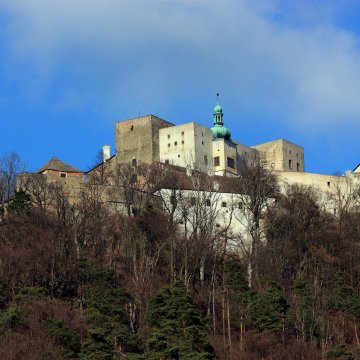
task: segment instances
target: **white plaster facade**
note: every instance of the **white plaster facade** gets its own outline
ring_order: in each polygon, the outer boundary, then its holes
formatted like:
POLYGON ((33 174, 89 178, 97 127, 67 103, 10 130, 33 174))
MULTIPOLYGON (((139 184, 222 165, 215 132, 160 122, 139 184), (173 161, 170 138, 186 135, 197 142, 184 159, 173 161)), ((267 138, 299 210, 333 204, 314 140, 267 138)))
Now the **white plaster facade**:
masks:
POLYGON ((159 147, 160 161, 184 167, 189 167, 207 172, 211 172, 213 168, 212 153, 212 134, 210 129, 194 122, 184 124, 165 128, 159 130, 159 147))

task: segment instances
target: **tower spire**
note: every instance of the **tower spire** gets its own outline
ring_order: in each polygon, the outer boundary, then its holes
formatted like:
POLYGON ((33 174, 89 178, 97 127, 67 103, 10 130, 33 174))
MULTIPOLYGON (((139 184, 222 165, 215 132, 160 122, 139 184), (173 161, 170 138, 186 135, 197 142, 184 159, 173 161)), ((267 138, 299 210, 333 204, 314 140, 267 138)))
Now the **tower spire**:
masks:
POLYGON ((230 130, 223 126, 224 125, 223 118, 223 113, 222 108, 219 102, 219 93, 216 94, 217 102, 217 103, 214 109, 214 127, 210 130, 212 130, 213 136, 214 139, 223 138, 227 140, 231 138, 231 134, 230 130))

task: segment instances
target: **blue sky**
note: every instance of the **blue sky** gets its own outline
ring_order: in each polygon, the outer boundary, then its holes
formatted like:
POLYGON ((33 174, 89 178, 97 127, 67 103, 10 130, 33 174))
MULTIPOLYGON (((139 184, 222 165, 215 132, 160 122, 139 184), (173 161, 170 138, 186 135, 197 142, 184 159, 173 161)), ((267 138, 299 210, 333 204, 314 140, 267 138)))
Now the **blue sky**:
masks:
POLYGON ((0 153, 15 151, 25 160, 28 170, 36 170, 53 155, 83 170, 93 163, 102 144, 110 144, 114 150, 114 123, 119 120, 152 113, 176 124, 193 121, 212 127, 212 111, 219 90, 226 125, 231 129, 234 139, 249 146, 279 138, 290 140, 305 148, 306 171, 330 173, 352 169, 360 163, 360 148, 358 137, 360 130, 360 0, 315 0, 183 1, 59 0, 0 0, 0 153))

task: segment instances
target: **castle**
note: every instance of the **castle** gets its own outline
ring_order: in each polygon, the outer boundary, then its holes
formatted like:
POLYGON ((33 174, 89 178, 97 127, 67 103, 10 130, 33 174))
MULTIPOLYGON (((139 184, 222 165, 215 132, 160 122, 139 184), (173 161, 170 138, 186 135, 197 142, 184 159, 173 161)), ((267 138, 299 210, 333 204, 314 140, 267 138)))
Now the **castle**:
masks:
MULTIPOLYGON (((351 184, 360 182, 360 165, 352 171, 347 171, 345 176, 339 176, 310 173, 305 172, 304 151, 302 147, 284 139, 279 139, 252 146, 247 146, 238 142, 231 137, 231 131, 225 127, 223 110, 218 100, 213 113, 213 127, 209 128, 194 122, 176 125, 153 115, 142 116, 117 122, 115 126, 116 153, 111 156, 110 147, 106 144, 103 148, 103 162, 87 172, 83 172, 55 158, 49 161, 36 172, 44 175, 51 182, 57 181, 69 189, 69 193, 76 194, 76 190, 90 184, 91 180, 99 169, 113 171, 118 165, 131 164, 134 168, 140 164, 166 164, 182 169, 193 169, 220 179, 241 177, 241 164, 248 159, 255 159, 260 162, 262 166, 278 176, 280 187, 284 192, 287 185, 298 184, 315 187, 322 196, 324 203, 329 210, 335 212, 334 201, 329 201, 340 192, 342 197, 351 196, 351 184)), ((117 197, 117 202, 121 202, 119 192, 113 192, 107 197, 108 201, 113 201, 112 197, 117 197)), ((231 187, 228 181, 226 193, 231 193, 231 187)), ((115 183, 107 183, 114 187, 115 183)))
POLYGON ((158 161, 184 167, 188 167, 216 175, 229 176, 236 176, 241 175, 241 163, 248 157, 260 156, 263 166, 273 171, 284 172, 304 172, 304 149, 300 146, 283 139, 268 142, 250 147, 242 144, 231 138, 231 131, 224 126, 223 111, 218 102, 214 109, 214 126, 210 129, 195 122, 177 125, 171 123, 152 115, 134 118, 116 123, 116 161, 122 163, 136 162, 151 163, 158 161))

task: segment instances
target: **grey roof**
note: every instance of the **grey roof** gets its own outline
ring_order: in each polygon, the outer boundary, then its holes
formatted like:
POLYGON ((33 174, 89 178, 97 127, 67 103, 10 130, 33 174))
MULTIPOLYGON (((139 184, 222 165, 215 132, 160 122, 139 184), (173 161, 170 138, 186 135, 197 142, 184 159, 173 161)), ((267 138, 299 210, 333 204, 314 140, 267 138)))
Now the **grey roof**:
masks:
POLYGON ((82 173, 82 171, 78 169, 77 169, 55 157, 52 157, 49 161, 44 164, 38 171, 37 169, 37 173, 41 173, 45 171, 46 170, 52 170, 64 172, 75 172, 82 173))

